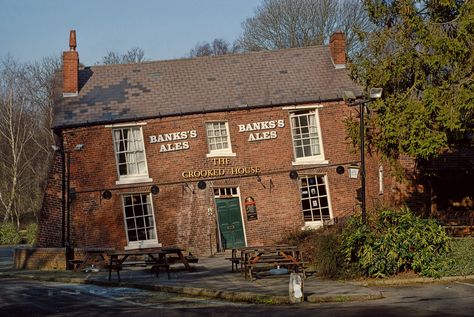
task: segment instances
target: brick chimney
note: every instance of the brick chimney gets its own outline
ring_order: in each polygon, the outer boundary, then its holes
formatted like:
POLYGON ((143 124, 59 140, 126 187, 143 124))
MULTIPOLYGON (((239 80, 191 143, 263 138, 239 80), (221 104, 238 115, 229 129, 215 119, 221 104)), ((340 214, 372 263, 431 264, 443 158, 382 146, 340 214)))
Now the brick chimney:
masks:
POLYGON ((72 97, 78 95, 78 78, 79 58, 78 53, 76 50, 76 31, 71 29, 70 33, 69 44, 70 50, 63 52, 63 97, 72 97))
POLYGON ((336 31, 335 33, 331 35, 330 39, 330 43, 329 45, 331 58, 334 64, 335 68, 345 68, 346 58, 346 45, 344 33, 339 31, 336 31))

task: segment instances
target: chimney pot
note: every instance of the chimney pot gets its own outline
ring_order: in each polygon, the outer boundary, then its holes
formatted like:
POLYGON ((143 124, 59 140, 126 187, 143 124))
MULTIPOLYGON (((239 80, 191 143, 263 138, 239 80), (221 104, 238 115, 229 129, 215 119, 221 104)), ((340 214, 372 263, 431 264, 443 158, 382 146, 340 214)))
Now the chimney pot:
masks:
POLYGON ((335 66, 335 68, 345 68, 346 58, 346 45, 344 33, 339 31, 336 31, 335 33, 331 35, 330 39, 330 43, 329 45, 331 58, 335 66))
POLYGON ((75 51, 77 46, 76 41, 76 32, 75 30, 71 30, 70 33, 69 44, 70 50, 71 50, 75 51))

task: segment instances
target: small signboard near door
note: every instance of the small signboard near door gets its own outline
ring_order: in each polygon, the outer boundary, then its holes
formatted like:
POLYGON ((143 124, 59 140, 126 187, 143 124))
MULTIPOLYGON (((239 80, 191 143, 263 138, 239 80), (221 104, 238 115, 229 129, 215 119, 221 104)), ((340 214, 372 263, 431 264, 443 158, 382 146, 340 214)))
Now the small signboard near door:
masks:
POLYGON ((247 219, 249 221, 256 220, 258 219, 256 207, 256 203, 253 197, 250 196, 245 199, 245 204, 247 219))

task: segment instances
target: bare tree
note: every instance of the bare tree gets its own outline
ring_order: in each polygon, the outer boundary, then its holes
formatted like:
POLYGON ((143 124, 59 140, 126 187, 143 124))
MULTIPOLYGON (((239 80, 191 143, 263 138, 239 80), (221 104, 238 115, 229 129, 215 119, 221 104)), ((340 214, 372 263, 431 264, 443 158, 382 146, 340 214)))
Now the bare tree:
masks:
POLYGON ((362 0, 264 0, 261 6, 257 7, 254 16, 248 19, 242 24, 243 34, 238 41, 244 50, 252 51, 257 50, 268 50, 326 44, 331 34, 336 30, 340 30, 346 33, 349 54, 357 47, 356 32, 360 29, 366 30, 371 26, 362 0))
POLYGON ((97 62, 96 61, 96 65, 102 64, 106 65, 111 64, 126 64, 139 63, 147 61, 144 50, 138 47, 133 47, 126 52, 122 54, 117 52, 111 51, 107 51, 106 55, 102 57, 101 61, 97 62))
POLYGON ((41 204, 44 187, 51 154, 49 144, 52 144, 53 136, 51 130, 53 92, 54 88, 54 74, 59 69, 60 61, 58 57, 45 58, 40 62, 25 64, 19 64, 10 56, 0 62, 0 214, 4 221, 15 221, 19 228, 21 220, 25 215, 32 219, 41 204))
POLYGON ((195 47, 190 51, 189 55, 190 57, 213 56, 223 55, 228 54, 237 53, 241 51, 240 47, 237 42, 231 45, 223 39, 213 39, 212 43, 204 42, 197 43, 195 47))

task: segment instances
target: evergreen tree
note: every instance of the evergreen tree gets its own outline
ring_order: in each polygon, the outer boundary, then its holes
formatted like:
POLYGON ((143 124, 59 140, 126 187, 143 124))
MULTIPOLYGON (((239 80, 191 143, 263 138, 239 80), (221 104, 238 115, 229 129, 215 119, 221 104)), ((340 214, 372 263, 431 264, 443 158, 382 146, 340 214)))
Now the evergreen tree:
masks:
MULTIPOLYGON (((360 34, 363 49, 354 59, 352 67, 352 76, 366 87, 384 87, 384 95, 382 99, 370 104, 371 109, 376 111, 377 115, 371 117, 368 124, 371 128, 370 143, 392 158, 404 153, 417 158, 430 159, 468 136, 473 137, 474 119, 474 8, 474 1, 446 0, 401 0, 397 1, 383 0, 366 0, 365 5, 370 17, 376 28, 370 32, 360 34)), ((358 121, 349 119, 349 128, 355 141, 358 121)))

